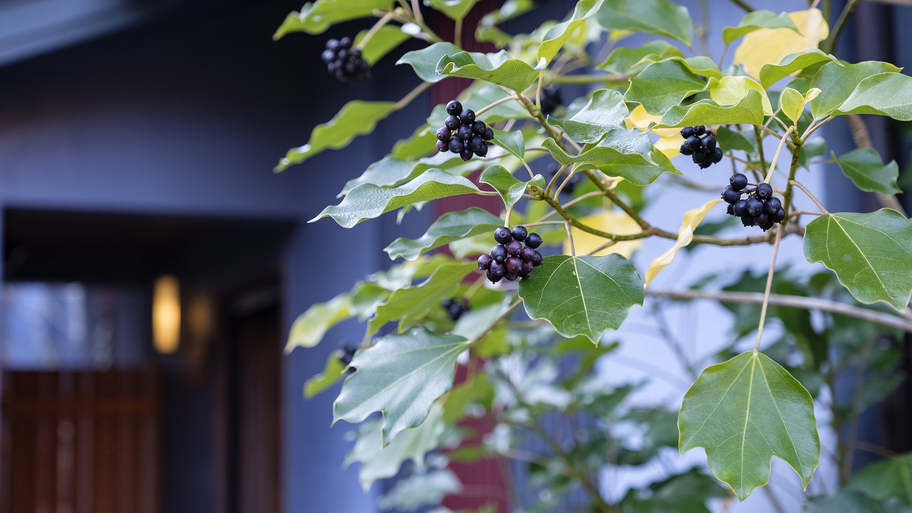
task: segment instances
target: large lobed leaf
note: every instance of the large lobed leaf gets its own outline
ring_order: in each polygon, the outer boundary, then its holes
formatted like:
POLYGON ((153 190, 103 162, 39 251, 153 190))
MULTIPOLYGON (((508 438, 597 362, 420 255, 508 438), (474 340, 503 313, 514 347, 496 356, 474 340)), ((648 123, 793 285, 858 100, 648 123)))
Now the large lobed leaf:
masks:
POLYGON ((387 446, 401 431, 418 426, 426 419, 434 402, 451 388, 453 382, 455 361, 459 354, 469 347, 469 341, 461 337, 449 335, 438 335, 421 328, 415 328, 404 334, 386 336, 373 346, 357 353, 350 364, 358 370, 345 380, 341 391, 333 406, 334 423, 341 420, 353 423, 361 422, 374 412, 380 411, 383 416, 381 431, 382 446, 387 446))
POLYGON ((529 278, 519 281, 519 295, 523 300, 526 312, 532 319, 546 319, 552 324, 557 332, 566 337, 584 335, 595 343, 599 342, 605 329, 618 329, 633 305, 642 305, 644 298, 643 282, 639 273, 627 259, 617 254, 601 257, 589 256, 575 257, 560 255, 545 257, 543 265, 535 269, 529 278))
POLYGON ((443 215, 429 227, 426 233, 417 239, 398 238, 384 250, 393 259, 401 257, 407 260, 416 260, 422 253, 460 239, 490 232, 504 224, 500 218, 475 206, 464 211, 450 212, 443 215))
MULTIPOLYGON (((364 60, 373 65, 383 57, 401 44, 411 36, 402 30, 400 26, 392 25, 385 25, 376 32, 362 49, 362 55, 364 60)), ((355 39, 354 43, 357 47, 366 35, 370 32, 365 30, 358 33, 355 39)))
POLYGON ((414 180, 398 187, 380 187, 368 183, 357 186, 348 193, 339 205, 326 207, 319 215, 308 222, 313 222, 324 217, 331 217, 340 225, 346 228, 350 228, 367 219, 375 218, 385 213, 405 206, 440 198, 462 194, 475 193, 479 191, 477 187, 465 178, 447 173, 438 169, 430 169, 414 180))
POLYGON ((691 43, 693 39, 693 23, 686 7, 676 5, 668 0, 605 0, 597 15, 597 19, 600 25, 609 30, 625 30, 650 33, 668 37, 687 44, 691 43))
POLYGON ((441 77, 453 76, 481 80, 506 87, 515 91, 523 91, 535 81, 546 65, 546 61, 542 60, 534 68, 525 62, 517 59, 512 59, 505 50, 494 54, 486 54, 474 52, 460 52, 443 56, 437 64, 435 70, 441 77))
POLYGON ((683 53, 678 48, 663 40, 655 40, 634 48, 619 47, 611 51, 604 63, 601 64, 596 68, 615 73, 632 73, 646 67, 650 62, 642 63, 647 57, 652 62, 660 61, 668 57, 684 57, 683 53))
POLYGON ((422 81, 436 83, 448 77, 437 72, 437 65, 444 56, 449 55, 454 55, 461 52, 460 48, 448 42, 440 42, 416 51, 412 51, 405 54, 397 61, 396 65, 405 64, 409 64, 422 81))
POLYGON ((789 28, 762 28, 745 35, 734 54, 734 62, 741 65, 747 74, 756 78, 761 78, 761 83, 766 87, 767 82, 762 79, 762 70, 765 65, 778 65, 790 55, 816 49, 819 42, 825 39, 829 33, 827 24, 822 15, 821 11, 817 9, 810 9, 788 13, 789 17, 799 32, 794 31, 789 28))
POLYGON ((793 73, 822 62, 832 61, 835 65, 842 65, 832 56, 815 48, 801 53, 792 54, 785 57, 777 64, 767 64, 762 67, 759 74, 760 82, 765 90, 779 80, 793 73))
POLYGON ((304 5, 300 12, 294 11, 289 14, 273 36, 275 41, 287 34, 301 31, 311 34, 318 34, 324 32, 333 24, 364 17, 372 16, 374 9, 388 11, 392 6, 394 0, 318 0, 314 2, 309 2, 304 5))
POLYGON ((356 136, 368 134, 372 132, 377 122, 385 118, 396 109, 396 102, 369 102, 354 100, 345 104, 339 112, 328 122, 315 127, 308 142, 302 146, 290 149, 274 170, 278 172, 284 170, 291 165, 298 164, 328 148, 333 149, 345 148, 356 136))
POLYGON ((912 227, 904 216, 892 209, 882 209, 872 213, 839 213, 820 216, 807 225, 803 244, 805 256, 809 262, 821 262, 836 273, 838 279, 858 301, 869 304, 879 301, 887 302, 900 312, 904 311, 912 296, 912 275, 909 271, 912 266, 912 227))
POLYGON ((912 77, 897 73, 881 73, 862 80, 847 99, 835 112, 839 114, 872 114, 888 116, 901 121, 912 121, 912 77))
POLYGON ((771 471, 771 458, 776 455, 786 461, 799 475, 805 488, 813 475, 819 459, 820 445, 813 408, 813 399, 804 387, 782 367, 762 353, 751 351, 704 370, 684 397, 679 416, 679 448, 682 453, 697 447, 705 448, 710 469, 717 478, 729 485, 740 500, 746 499, 754 489, 768 483, 771 471))

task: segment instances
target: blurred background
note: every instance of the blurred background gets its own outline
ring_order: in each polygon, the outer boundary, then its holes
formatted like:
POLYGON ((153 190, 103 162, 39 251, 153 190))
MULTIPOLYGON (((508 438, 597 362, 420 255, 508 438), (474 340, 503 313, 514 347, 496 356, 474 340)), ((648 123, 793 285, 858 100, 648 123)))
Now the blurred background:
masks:
MULTIPOLYGON (((399 225, 391 215, 346 231, 328 220, 306 225, 344 186, 424 121, 432 106, 455 97, 465 83, 445 80, 344 151, 328 151, 279 175, 270 170, 287 149, 305 142, 314 125, 329 120, 347 99, 397 100, 419 82, 410 69, 393 66, 399 50, 377 63, 367 84, 338 84, 324 69, 319 57, 326 38, 348 36, 370 26, 371 19, 339 25, 318 37, 295 34, 273 43, 271 35, 297 3, 192 0, 5 0, 0 1, 0 224, 3 251, 0 302, 0 513, 257 512, 376 512, 373 495, 361 491, 354 469, 339 469, 349 445, 344 424, 330 430, 332 392, 305 402, 301 388, 344 339, 359 341, 364 328, 351 321, 334 328, 319 348, 281 353, 289 325, 307 307, 349 289, 355 279, 391 264, 382 248, 398 236, 417 237, 439 213, 469 206, 456 199, 407 215, 399 225)), ((839 57, 853 61, 875 59, 912 65, 911 9, 862 1, 840 44, 839 57)), ((621 358, 602 364, 603 372, 622 383, 659 372, 673 376, 642 392, 652 400, 681 401, 675 374, 686 380, 673 358, 656 357, 656 341, 637 333, 634 315, 621 358)), ((893 451, 910 450, 909 383, 891 405, 879 405, 865 417, 862 433, 890 438, 893 451)), ((876 201, 856 191, 833 166, 820 166, 820 172, 803 182, 823 193, 829 209, 862 211, 877 208, 876 201)), ((669 311, 670 323, 688 323, 684 337, 696 355, 713 351, 713 339, 730 327, 713 308, 696 311, 669 311), (695 327, 701 315, 714 320, 695 327)), ((910 148, 908 133, 882 118, 867 120, 883 160, 896 159, 905 170, 910 148)), ((534 15, 511 22, 508 32, 526 31, 547 19, 562 19, 575 2, 552 0, 534 15)), ((712 0, 711 41, 744 15, 733 3, 712 0)), ((734 256, 721 272, 766 269, 769 249, 734 256)), ((502 483, 501 466, 482 465, 461 470, 460 478, 502 483)), ((698 275, 721 260, 696 251, 674 263, 698 275)), ((835 122, 825 128, 830 147, 840 153, 853 148, 847 128, 835 122)), ((679 197, 680 206, 648 213, 661 225, 674 226, 692 203, 679 197)), ((466 20, 466 41, 481 15, 500 5, 497 0, 482 0, 466 20)), ((789 0, 755 5, 776 11, 805 9, 808 2, 789 0)), ((445 38, 453 32, 450 21, 428 14, 433 29, 445 38)), ((794 244, 780 253, 781 262, 802 262, 800 247, 794 244)), ((736 511, 768 511, 762 495, 741 506, 736 511)), ((612 481, 620 487, 646 477, 624 475, 612 481)), ((794 490, 798 479, 781 469, 787 490, 794 490)), ((656 254, 647 241, 637 265, 656 254)), ((565 102, 587 91, 567 87, 565 102)), ((503 504, 506 492, 495 490, 489 498, 503 504)), ((700 4, 684 2, 697 20, 700 4)), ((488 51, 493 48, 469 42, 468 49, 488 51)), ((418 42, 407 42, 400 50, 420 49, 418 42)), ((481 204, 497 212, 499 203, 481 204)))

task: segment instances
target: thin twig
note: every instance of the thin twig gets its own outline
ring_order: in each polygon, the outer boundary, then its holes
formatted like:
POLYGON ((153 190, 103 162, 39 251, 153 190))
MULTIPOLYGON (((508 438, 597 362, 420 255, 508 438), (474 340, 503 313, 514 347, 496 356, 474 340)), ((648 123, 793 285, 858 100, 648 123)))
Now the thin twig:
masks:
MULTIPOLYGON (((818 298, 801 296, 770 294, 768 300, 770 305, 822 311, 854 318, 908 332, 912 332, 912 319, 902 317, 874 310, 818 298)), ((727 303, 756 304, 762 304, 764 300, 764 294, 743 292, 713 292, 694 290, 673 291, 648 288, 645 292, 647 296, 664 297, 679 300, 709 299, 727 303)))
POLYGON ((748 12, 753 12, 755 9, 746 2, 743 0, 731 0, 731 2, 748 12))
MULTIPOLYGON (((766 165, 764 154, 762 137, 760 133, 760 128, 756 125, 754 125, 755 136, 758 144, 758 150, 761 166, 765 171, 766 165)), ((763 172, 761 170, 761 175, 763 172)))
POLYGON ((778 159, 784 146, 788 139, 788 137, 793 129, 793 127, 789 127, 783 135, 771 162, 769 169, 766 176, 764 180, 765 183, 769 184, 772 178, 773 173, 776 167, 778 159))
POLYGON ((849 17, 855 9, 860 0, 849 0, 847 3, 830 34, 830 37, 821 44, 822 48, 821 49, 828 53, 833 53, 841 33, 847 22, 849 17))
POLYGON ((590 251, 587 255, 590 256, 594 255, 602 250, 607 248, 616 244, 617 242, 613 240, 611 240, 601 245, 590 251))
POLYGON ((387 12, 377 21, 365 35, 363 39, 358 43, 357 48, 362 49, 378 31, 390 21, 394 16, 392 12, 387 12))
POLYGON ((810 191, 804 186, 800 183, 794 180, 790 180, 790 183, 801 189, 820 209, 824 214, 828 215, 830 214, 810 191))
POLYGON ((565 222, 565 227, 567 232, 571 255, 572 257, 576 257, 575 247, 572 233, 571 226, 569 222, 565 222))
POLYGON ((427 82, 423 82, 417 86, 404 97, 395 104, 394 107, 396 110, 400 110, 409 104, 413 100, 423 92, 432 86, 434 84, 427 82))
POLYGON ((455 46, 461 48, 462 32, 462 22, 463 22, 462 18, 455 18, 454 35, 454 42, 453 40, 455 46))
POLYGON ((729 153, 724 155, 735 161, 742 163, 755 170, 761 173, 762 176, 763 171, 761 168, 750 162, 744 159, 735 156, 731 153, 729 153))
POLYGON ((475 111, 476 117, 495 107, 504 103, 512 101, 516 101, 516 97, 510 96, 493 102, 475 111))
POLYGON ((764 296, 761 309, 761 313, 758 327, 757 338, 755 343, 754 352, 759 352, 760 343, 769 302, 769 298, 775 269, 775 265, 782 233, 782 228, 780 225, 777 229, 770 265, 764 296))

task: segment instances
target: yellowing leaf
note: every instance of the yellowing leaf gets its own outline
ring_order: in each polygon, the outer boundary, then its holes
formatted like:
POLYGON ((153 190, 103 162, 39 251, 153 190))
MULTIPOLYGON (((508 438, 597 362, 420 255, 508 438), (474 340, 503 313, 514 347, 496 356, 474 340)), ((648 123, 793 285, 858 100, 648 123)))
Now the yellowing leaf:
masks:
POLYGON ((677 131, 675 134, 669 137, 661 137, 656 141, 654 142, 654 146, 663 153, 666 157, 671 158, 681 155, 680 148, 684 140, 677 131))
POLYGON ((694 231, 714 205, 720 202, 720 199, 713 199, 701 206, 690 210, 685 213, 676 243, 667 251, 662 255, 653 260, 645 274, 645 285, 648 285, 662 269, 673 261, 678 250, 688 245, 692 240, 694 231))
MULTIPOLYGON (((637 105, 624 120, 625 124, 628 129, 637 128, 646 132, 651 123, 658 124, 663 116, 657 115, 649 114, 642 105, 637 105)), ((667 128, 665 129, 655 129, 651 131, 664 138, 679 135, 679 129, 675 128, 667 128)))
POLYGON ((629 30, 608 30, 608 38, 610 43, 613 44, 625 38, 634 34, 636 32, 629 30))
MULTIPOLYGON (((608 210, 579 219, 583 224, 603 231, 618 235, 626 235, 640 233, 641 229, 639 225, 624 213, 608 210)), ((607 240, 571 226, 575 250, 578 255, 585 255, 608 242, 607 240)), ((594 256, 605 256, 613 253, 617 253, 629 259, 634 251, 642 247, 641 239, 616 243, 595 253, 594 256)), ((568 240, 564 244, 564 254, 571 254, 568 240)))
POLYGON ((749 77, 741 76, 728 76, 720 78, 709 90, 711 99, 720 105, 727 106, 738 104, 747 94, 748 91, 752 89, 761 93, 761 101, 763 108, 764 115, 769 116, 773 114, 770 101, 763 87, 757 82, 749 77))
POLYGON ((815 99, 822 92, 821 89, 814 87, 815 88, 810 88, 804 96, 805 102, 809 102, 815 99))
POLYGON ((805 106, 805 99, 798 91, 787 86, 782 92, 780 98, 780 105, 783 113, 791 120, 796 123, 804 110, 805 106))
POLYGON ((762 66, 768 64, 778 64, 785 56, 817 48, 819 42, 827 38, 830 33, 827 24, 818 8, 793 12, 788 15, 802 34, 797 34, 789 28, 767 29, 761 29, 745 35, 735 52, 734 62, 743 66, 744 70, 748 75, 759 78, 762 66))

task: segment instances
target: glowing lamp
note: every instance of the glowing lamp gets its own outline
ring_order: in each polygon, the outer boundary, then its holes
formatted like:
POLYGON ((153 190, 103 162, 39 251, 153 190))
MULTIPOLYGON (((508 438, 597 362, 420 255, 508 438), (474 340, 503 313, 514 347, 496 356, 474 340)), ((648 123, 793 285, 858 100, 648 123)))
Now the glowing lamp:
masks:
POLYGON ((170 354, 176 352, 179 346, 179 340, 181 316, 179 286, 177 279, 170 275, 165 275, 158 278, 154 285, 152 314, 153 320, 153 344, 156 351, 163 354, 170 354))

